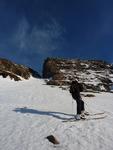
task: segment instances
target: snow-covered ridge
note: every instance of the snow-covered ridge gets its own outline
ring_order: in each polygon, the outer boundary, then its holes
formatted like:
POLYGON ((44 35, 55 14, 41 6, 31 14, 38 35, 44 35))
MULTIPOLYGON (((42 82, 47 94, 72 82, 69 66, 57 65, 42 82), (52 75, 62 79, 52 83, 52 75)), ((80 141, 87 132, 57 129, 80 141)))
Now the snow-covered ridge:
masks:
POLYGON ((51 79, 48 84, 63 85, 69 85, 72 80, 77 80, 84 85, 84 90, 89 91, 89 90, 102 91, 110 91, 110 86, 112 85, 113 77, 113 65, 109 64, 108 63, 104 61, 88 60, 71 60, 61 59, 49 58, 45 61, 43 69, 43 76, 46 78, 51 78, 51 79))
POLYGON ((40 75, 38 74, 39 73, 30 68, 22 65, 20 65, 6 59, 0 58, 0 75, 4 77, 2 78, 6 78, 8 75, 11 79, 15 79, 13 80, 18 81, 24 79, 28 79, 32 76, 38 77, 39 79, 40 75))
MULTIPOLYGON (((77 80, 83 85, 84 89, 84 91, 110 91, 111 87, 113 84, 113 65, 108 63, 104 61, 86 60, 63 59, 47 58, 44 63, 43 68, 43 77, 49 79, 49 82, 46 83, 50 84, 64 86, 69 86, 72 80, 77 80)), ((16 64, 8 60, 4 59, 0 59, 0 75, 4 77, 4 78, 8 76, 16 81, 22 80, 24 79, 28 79, 33 76, 33 77, 40 78, 40 76, 37 71, 35 71, 32 69, 31 68, 16 64)))

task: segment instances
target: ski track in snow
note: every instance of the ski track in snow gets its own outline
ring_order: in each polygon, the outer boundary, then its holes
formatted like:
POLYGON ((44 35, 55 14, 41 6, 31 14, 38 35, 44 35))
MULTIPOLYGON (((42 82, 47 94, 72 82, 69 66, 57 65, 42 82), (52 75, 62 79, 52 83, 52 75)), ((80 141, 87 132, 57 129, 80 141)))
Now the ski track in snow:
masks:
POLYGON ((61 121, 73 116, 74 112, 76 112, 76 104, 77 103, 73 102, 73 109, 72 106, 72 100, 71 96, 68 91, 64 91, 57 87, 51 87, 45 84, 44 80, 31 78, 30 80, 26 81, 16 82, 9 79, 4 79, 0 76, 0 150, 53 150, 51 149, 60 150, 76 150, 74 149, 81 150, 113 150, 113 143, 112 145, 113 138, 113 130, 112 126, 113 120, 113 93, 102 93, 94 94, 97 96, 90 98, 83 98, 86 104, 86 109, 90 112, 100 112, 105 111, 108 116, 104 119, 100 120, 80 121, 76 122, 70 122, 64 123, 61 121), (60 142, 60 144, 55 146, 45 138, 52 133, 60 142))

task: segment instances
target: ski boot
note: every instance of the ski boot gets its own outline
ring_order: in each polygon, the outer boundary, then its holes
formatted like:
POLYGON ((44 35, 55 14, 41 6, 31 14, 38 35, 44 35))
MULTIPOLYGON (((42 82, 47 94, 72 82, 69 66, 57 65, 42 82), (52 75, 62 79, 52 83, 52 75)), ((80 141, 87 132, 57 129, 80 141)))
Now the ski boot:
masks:
POLYGON ((76 115, 75 116, 76 121, 77 120, 81 120, 81 116, 82 115, 78 114, 76 115))

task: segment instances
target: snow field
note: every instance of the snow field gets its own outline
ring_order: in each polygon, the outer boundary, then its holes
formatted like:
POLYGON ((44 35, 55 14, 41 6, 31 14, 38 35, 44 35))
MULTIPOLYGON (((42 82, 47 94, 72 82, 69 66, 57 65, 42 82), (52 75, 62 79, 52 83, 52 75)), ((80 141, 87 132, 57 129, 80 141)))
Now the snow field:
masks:
POLYGON ((30 80, 26 80, 18 82, 12 81, 9 79, 4 79, 0 76, 0 150, 50 150, 54 149, 67 150, 113 150, 113 143, 112 145, 113 138, 113 126, 112 128, 113 120, 113 93, 99 93, 94 95, 96 96, 91 98, 83 97, 85 103, 86 109, 90 112, 101 112, 105 111, 107 115, 107 118, 100 120, 81 121, 77 122, 71 122, 63 123, 62 120, 72 117, 75 112, 76 114, 76 104, 72 99, 70 93, 61 89, 57 87, 51 87, 45 84, 44 80, 31 78, 30 80), (51 143, 45 138, 52 133, 60 142, 59 146, 55 146, 51 143))

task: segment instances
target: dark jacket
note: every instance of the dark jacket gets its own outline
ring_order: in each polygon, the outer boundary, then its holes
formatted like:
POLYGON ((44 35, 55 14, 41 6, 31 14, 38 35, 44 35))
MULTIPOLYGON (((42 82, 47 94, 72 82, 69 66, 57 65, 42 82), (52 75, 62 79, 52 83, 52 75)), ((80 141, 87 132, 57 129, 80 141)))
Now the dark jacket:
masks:
POLYGON ((80 100, 81 99, 80 92, 83 91, 83 88, 81 84, 80 84, 76 81, 72 81, 70 88, 70 92, 72 96, 75 100, 80 100))

